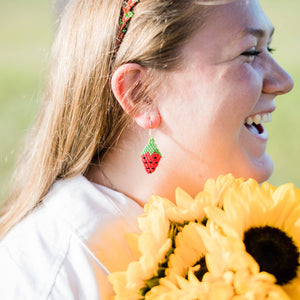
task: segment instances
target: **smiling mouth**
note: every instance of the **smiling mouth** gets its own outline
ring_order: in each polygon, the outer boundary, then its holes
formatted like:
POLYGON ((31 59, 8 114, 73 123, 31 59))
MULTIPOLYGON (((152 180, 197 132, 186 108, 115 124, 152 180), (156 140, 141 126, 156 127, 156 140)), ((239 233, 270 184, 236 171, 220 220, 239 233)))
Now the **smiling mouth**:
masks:
POLYGON ((267 123, 267 122, 271 122, 272 118, 272 113, 264 113, 262 114, 258 114, 251 116, 247 117, 244 123, 245 127, 251 132, 259 135, 263 134, 265 130, 262 124, 262 122, 267 123))

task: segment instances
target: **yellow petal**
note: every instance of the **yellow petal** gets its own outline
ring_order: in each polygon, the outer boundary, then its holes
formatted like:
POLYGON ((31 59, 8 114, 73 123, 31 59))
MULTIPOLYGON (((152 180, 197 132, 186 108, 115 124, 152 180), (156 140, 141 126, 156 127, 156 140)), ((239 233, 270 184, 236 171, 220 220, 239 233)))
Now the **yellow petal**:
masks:
POLYGON ((193 204, 194 200, 192 197, 180 188, 178 187, 175 191, 175 197, 177 206, 183 208, 188 208, 193 204))
POLYGON ((216 224, 222 228, 223 232, 230 236, 238 238, 240 237, 240 232, 238 232, 242 230, 237 230, 226 216, 223 210, 220 209, 216 207, 207 207, 206 206, 205 211, 209 219, 213 220, 216 224))

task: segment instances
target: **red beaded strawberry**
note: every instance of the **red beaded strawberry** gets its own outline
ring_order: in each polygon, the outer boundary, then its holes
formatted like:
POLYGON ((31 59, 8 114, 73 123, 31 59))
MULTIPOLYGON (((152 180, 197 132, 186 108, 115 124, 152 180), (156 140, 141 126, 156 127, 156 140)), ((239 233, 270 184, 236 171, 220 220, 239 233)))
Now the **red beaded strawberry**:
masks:
POLYGON ((149 174, 153 173, 156 169, 162 156, 155 143, 154 138, 150 137, 148 144, 145 146, 144 150, 141 154, 141 156, 146 172, 149 174))

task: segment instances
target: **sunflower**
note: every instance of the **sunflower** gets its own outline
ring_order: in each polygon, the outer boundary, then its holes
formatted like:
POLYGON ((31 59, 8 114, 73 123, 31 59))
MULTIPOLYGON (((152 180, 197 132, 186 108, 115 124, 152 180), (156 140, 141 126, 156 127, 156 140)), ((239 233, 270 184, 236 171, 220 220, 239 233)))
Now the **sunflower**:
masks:
MULTIPOLYGON (((182 299, 189 300, 202 299, 221 300, 236 300, 241 299, 246 300, 259 299, 278 300, 288 300, 288 297, 281 287, 276 285, 274 276, 265 272, 259 272, 259 266, 255 261, 245 250, 244 244, 241 240, 230 237, 226 237, 218 232, 213 235, 200 225, 191 226, 189 225, 183 229, 183 234, 185 230, 196 233, 194 230, 190 230, 193 226, 202 236, 204 241, 207 246, 207 252, 204 258, 203 262, 207 261, 207 266, 204 272, 200 270, 203 267, 200 263, 188 268, 187 276, 181 276, 180 274, 185 273, 180 269, 174 275, 175 281, 167 277, 161 279, 159 285, 154 287, 146 294, 145 299, 148 300, 182 299)), ((192 252, 187 245, 188 253, 192 252)), ((192 245, 190 240, 189 245, 192 245)))
POLYGON ((170 221, 183 224, 192 221, 198 221, 202 222, 206 217, 204 209, 207 206, 222 206, 222 199, 224 191, 226 191, 228 187, 232 187, 233 186, 238 187, 242 184, 243 180, 242 178, 236 179, 230 174, 226 175, 222 175, 217 178, 217 180, 212 179, 208 179, 205 184, 203 190, 197 194, 195 198, 192 197, 182 189, 178 187, 175 191, 175 205, 169 205, 169 201, 167 199, 156 196, 152 196, 150 200, 156 199, 160 199, 164 204, 166 211, 166 216, 170 221))
MULTIPOLYGON (((201 225, 206 223, 207 219, 205 211, 205 207, 212 206, 220 206, 223 201, 224 194, 228 190, 226 189, 234 187, 239 190, 244 180, 242 179, 235 179, 231 174, 224 176, 219 176, 217 180, 210 179, 206 183, 203 191, 198 194, 193 200, 187 193, 178 188, 176 191, 176 206, 166 209, 166 213, 170 219, 183 223, 179 233, 175 238, 174 251, 170 256, 166 273, 166 278, 172 282, 176 282, 175 278, 178 276, 186 277, 190 267, 199 266, 199 270, 195 271, 196 277, 201 281, 203 276, 207 271, 206 261, 205 256, 207 251, 204 245, 200 231, 201 225)), ((222 245, 217 245, 218 248, 222 248, 222 245)), ((218 259, 215 261, 219 264, 218 259)))
POLYGON ((209 194, 209 195, 213 202, 212 205, 222 207, 224 194, 228 189, 229 188, 236 188, 236 189, 240 188, 244 181, 244 179, 242 178, 238 178, 236 179, 232 174, 228 174, 226 175, 221 175, 215 180, 211 178, 207 180, 204 186, 203 191, 198 194, 200 197, 203 192, 209 194))
MULTIPOLYGON (((135 253, 140 253, 139 261, 130 263, 126 272, 117 272, 110 275, 109 280, 113 285, 117 295, 115 299, 139 299, 155 286, 159 285, 159 280, 165 277, 168 266, 169 259, 172 255, 171 262, 171 267, 168 271, 170 274, 169 279, 175 274, 172 270, 182 269, 182 273, 187 272, 185 265, 186 261, 180 264, 177 256, 173 257, 175 245, 175 240, 178 234, 180 236, 177 242, 179 246, 176 252, 182 254, 185 259, 183 248, 179 245, 183 245, 182 239, 188 242, 190 238, 193 238, 189 229, 184 230, 184 235, 179 234, 190 221, 205 222, 205 215, 204 208, 216 202, 209 193, 205 192, 199 193, 195 199, 178 187, 175 192, 176 203, 173 203, 167 199, 157 196, 152 196, 144 208, 145 214, 138 219, 139 227, 142 232, 137 239, 135 235, 129 236, 130 244, 138 244, 138 249, 133 249, 135 253)), ((195 264, 199 258, 194 255, 197 259, 191 263, 195 264)), ((200 258, 204 255, 201 251, 200 258)), ((199 247, 198 251, 203 248, 199 247)))
POLYGON ((149 291, 146 295, 145 300, 170 300, 168 299, 177 300, 185 300, 206 299, 210 299, 209 297, 207 288, 199 281, 192 282, 185 279, 181 277, 178 277, 178 284, 175 284, 167 279, 163 277, 160 281, 160 285, 156 286, 149 291))
POLYGON ((150 289, 154 278, 156 278, 160 263, 163 262, 166 256, 172 247, 172 240, 168 237, 169 233, 170 223, 165 214, 165 208, 169 205, 174 205, 173 203, 164 199, 163 203, 157 199, 152 199, 151 204, 146 207, 145 210, 146 214, 139 217, 139 226, 142 232, 139 237, 138 241, 139 251, 141 255, 138 261, 131 262, 125 272, 116 272, 109 275, 108 279, 113 285, 116 295, 115 299, 127 299, 134 300, 141 299, 141 291, 150 289))
POLYGON ((206 249, 203 242, 202 238, 197 228, 198 226, 202 226, 198 223, 190 222, 189 224, 183 227, 182 231, 178 233, 175 239, 175 244, 176 246, 173 254, 171 254, 168 263, 168 268, 166 271, 166 278, 172 282, 176 283, 177 276, 186 277, 190 268, 199 265, 199 269, 196 272, 200 280, 207 271, 205 260, 206 249))
POLYGON ((201 232, 203 241, 207 249, 206 262, 208 271, 204 276, 202 281, 209 286, 209 295, 218 291, 220 284, 223 288, 228 287, 232 288, 233 293, 229 299, 275 299, 279 300, 290 299, 281 287, 275 284, 276 279, 273 275, 263 271, 260 271, 258 263, 254 259, 245 249, 245 245, 241 239, 230 236, 225 236, 219 228, 215 226, 213 221, 209 220, 205 228, 202 226, 197 229, 201 232))
POLYGON ((139 218, 139 226, 142 232, 137 238, 132 238, 130 243, 138 245, 139 260, 129 264, 127 271, 110 274, 109 279, 113 284, 116 295, 115 299, 144 299, 149 300, 182 299, 187 300, 202 299, 261 300, 265 299, 274 300, 300 299, 300 273, 299 260, 300 238, 300 191, 289 184, 276 188, 266 183, 260 185, 254 180, 235 179, 232 175, 225 175, 215 180, 209 179, 200 193, 194 199, 178 187, 175 192, 176 204, 160 196, 153 196, 145 207, 145 214, 139 218))
MULTIPOLYGON (((175 204, 167 207, 165 206, 166 215, 169 220, 174 223, 182 224, 186 224, 191 221, 203 221, 206 217, 204 209, 206 206, 213 205, 215 201, 210 194, 204 191, 200 193, 193 199, 190 195, 180 188, 175 189, 175 204)), ((155 198, 160 198, 156 196, 152 196, 155 198)))
POLYGON ((286 300, 290 298, 285 293, 280 286, 275 284, 276 278, 268 273, 259 271, 259 267, 257 263, 250 254, 246 252, 244 243, 239 239, 234 237, 226 236, 214 226, 213 222, 208 221, 206 228, 202 224, 192 223, 186 225, 176 238, 176 247, 174 253, 170 257, 169 264, 170 268, 167 271, 167 276, 161 279, 158 286, 155 287, 148 292, 145 299, 184 299, 188 300, 201 299, 220 299, 224 300, 228 299, 240 299, 249 300, 253 299, 286 300))
POLYGON ((233 289, 231 283, 229 284, 224 280, 210 280, 204 283, 203 278, 207 275, 208 269, 206 265, 206 260, 207 250, 203 241, 203 233, 200 229, 203 225, 191 221, 189 224, 183 227, 182 231, 177 234, 175 241, 176 247, 174 253, 170 255, 168 265, 169 267, 166 271, 166 277, 160 279, 159 285, 153 288, 147 293, 145 298, 146 300, 153 299, 157 300, 172 299, 183 299, 187 300, 202 299, 232 299, 233 293, 233 289))
POLYGON ((244 243, 246 250, 255 260, 258 263, 260 270, 273 275, 276 279, 276 285, 283 288, 291 299, 300 299, 300 272, 299 263, 300 241, 300 190, 294 188, 293 184, 286 184, 281 186, 276 189, 267 183, 265 183, 260 187, 258 183, 252 179, 244 182, 237 188, 233 186, 228 188, 223 195, 223 209, 211 206, 206 208, 206 212, 209 219, 219 226, 219 228, 225 236, 240 239, 244 243))
MULTIPOLYGON (((172 240, 172 246, 174 250, 167 259, 166 269, 164 274, 169 281, 176 282, 176 276, 187 276, 189 268, 197 265, 201 266, 201 270, 197 271, 198 276, 203 276, 206 269, 204 256, 205 256, 206 251, 200 235, 196 229, 201 224, 205 224, 207 220, 205 212, 205 207, 218 204, 214 193, 209 193, 209 189, 201 192, 194 198, 178 187, 175 191, 175 197, 176 205, 170 205, 166 200, 156 196, 153 196, 149 204, 150 206, 153 200, 160 201, 163 203, 165 210, 166 216, 170 222, 169 236, 172 240)), ((229 180, 225 178, 222 180, 227 183, 232 181, 231 176, 229 180)), ((210 184, 210 188, 212 188, 214 184, 210 184)), ((216 186, 214 190, 218 190, 216 186)))
MULTIPOLYGON (((195 199, 178 187, 175 192, 175 200, 176 204, 171 203, 169 200, 153 195, 145 209, 146 214, 154 203, 160 203, 164 208, 165 215, 169 222, 169 227, 168 236, 172 242, 172 246, 165 256, 163 261, 160 261, 158 268, 153 277, 145 281, 146 287, 142 290, 141 294, 144 295, 155 286, 159 285, 160 279, 165 277, 169 280, 175 282, 174 276, 187 274, 187 267, 197 263, 197 262, 203 255, 204 249, 200 239, 196 243, 196 238, 194 235, 193 227, 191 227, 197 223, 206 222, 206 216, 204 210, 205 207, 213 204, 213 201, 208 193, 199 194, 195 199), (193 249, 190 247, 193 243, 195 247, 193 249), (190 250, 188 256, 186 250, 190 250)), ((140 228, 145 227, 144 224, 140 224, 140 228)))

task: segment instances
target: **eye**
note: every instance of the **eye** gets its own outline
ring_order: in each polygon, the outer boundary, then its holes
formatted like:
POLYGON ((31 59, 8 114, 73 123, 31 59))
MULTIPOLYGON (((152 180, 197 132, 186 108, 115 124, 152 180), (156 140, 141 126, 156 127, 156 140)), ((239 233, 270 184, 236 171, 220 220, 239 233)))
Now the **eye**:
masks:
MULTIPOLYGON (((241 54, 241 55, 249 57, 252 57, 257 56, 262 53, 262 51, 250 50, 248 51, 246 51, 241 54)), ((275 48, 267 47, 267 51, 272 54, 273 53, 277 50, 273 49, 275 48)))
POLYGON ((259 56, 262 52, 263 51, 258 51, 254 49, 250 49, 246 51, 241 54, 241 55, 245 57, 247 62, 253 62, 255 58, 259 56))
POLYGON ((262 51, 251 50, 250 51, 246 51, 241 54, 241 55, 246 56, 251 58, 255 58, 254 57, 259 55, 261 52, 262 51))
MULTIPOLYGON (((241 55, 246 57, 252 62, 255 58, 256 57, 260 55, 263 51, 258 51, 253 48, 253 49, 248 50, 242 53, 241 55)), ((275 50, 275 49, 268 46, 266 49, 271 55, 275 50)))

